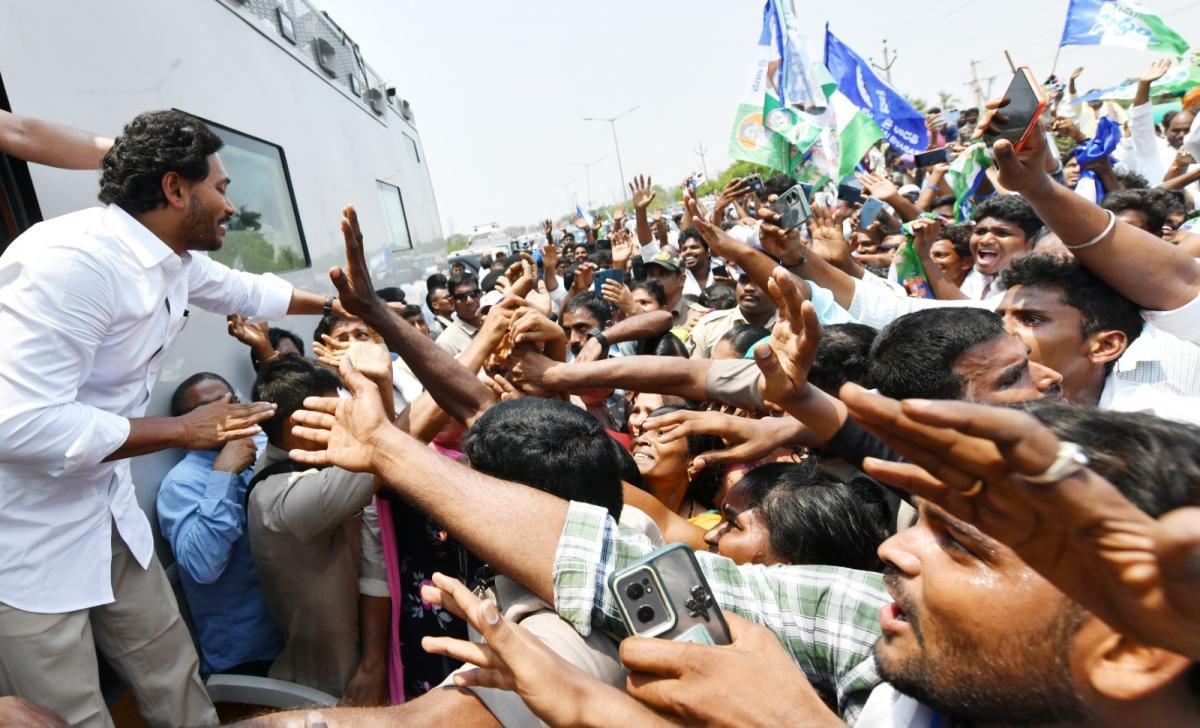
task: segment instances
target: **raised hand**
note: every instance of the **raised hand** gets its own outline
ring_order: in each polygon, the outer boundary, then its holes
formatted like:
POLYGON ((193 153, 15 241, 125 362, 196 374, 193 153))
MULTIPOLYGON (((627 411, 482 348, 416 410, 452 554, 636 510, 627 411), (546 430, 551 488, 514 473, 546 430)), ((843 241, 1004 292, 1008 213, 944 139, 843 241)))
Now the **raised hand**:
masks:
POLYGON ((201 406, 178 418, 184 429, 184 441, 189 450, 212 450, 230 441, 250 437, 261 432, 260 423, 275 416, 276 404, 264 402, 232 404, 232 394, 227 394, 220 399, 201 406))
POLYGON ((1140 77, 1139 81, 1145 83, 1152 83, 1162 78, 1169 70, 1173 62, 1171 58, 1165 57, 1154 61, 1140 77))
POLYGON ((543 268, 548 274, 555 275, 560 255, 558 246, 551 241, 541 249, 543 268))
POLYGON ((626 316, 633 316, 640 312, 637 304, 629 287, 623 283, 615 280, 610 279, 603 282, 601 292, 604 299, 615 306, 626 316))
POLYGON ((597 267, 594 263, 586 262, 580 264, 575 271, 572 283, 572 294, 582 293, 592 289, 594 282, 594 277, 597 267))
POLYGON ((921 218, 911 224, 914 233, 913 244, 916 251, 924 258, 928 257, 933 243, 940 239, 944 224, 940 219, 926 218, 921 218))
POLYGON ((621 229, 616 229, 611 236, 611 252, 613 264, 613 268, 619 270, 626 270, 633 251, 633 243, 632 236, 628 231, 621 229))
POLYGON ((1058 136, 1069 138, 1077 143, 1081 143, 1087 141, 1087 135, 1082 132, 1074 120, 1063 117, 1055 117, 1052 123, 1052 132, 1058 136))
POLYGON ((307 397, 304 402, 305 409, 296 411, 292 417, 294 434, 325 446, 324 450, 290 450, 289 457, 296 462, 321 467, 332 465, 355 472, 372 472, 378 446, 384 432, 392 428, 377 385, 357 370, 349 359, 343 359, 338 373, 353 396, 347 399, 336 397, 307 397))
POLYGON ((229 334, 258 354, 264 351, 268 354, 274 350, 269 341, 269 326, 267 322, 255 323, 250 323, 247 317, 231 313, 227 318, 227 329, 229 334))
POLYGON ((894 197, 899 194, 899 188, 889 179, 883 176, 872 173, 863 173, 856 176, 870 196, 874 197, 881 200, 886 200, 894 197))
POLYGON ((635 176, 630 185, 633 203, 637 209, 645 211, 656 197, 656 193, 652 188, 651 178, 648 176, 635 176))
POLYGON ((765 458, 787 442, 794 431, 795 419, 784 417, 770 417, 757 419, 712 411, 679 410, 662 416, 647 419, 642 426, 643 430, 661 430, 659 438, 660 443, 667 443, 694 435, 713 435, 721 438, 725 443, 725 449, 704 452, 693 461, 693 466, 699 470, 712 465, 756 462, 765 458))
MULTIPOLYGON (((1021 151, 1017 152, 1012 142, 1006 139, 999 139, 992 146, 993 157, 997 168, 1000 183, 1004 188, 1030 196, 1055 183, 1050 175, 1058 166, 1057 160, 1051 154, 1047 143, 1044 123, 1039 119, 1021 151)), ((986 106, 988 110, 976 128, 973 139, 978 140, 982 138, 1001 109, 1009 103, 1009 98, 989 102, 986 106)))
POLYGON ((389 311, 383 301, 375 293, 370 278, 363 245, 363 237, 355 209, 352 204, 344 207, 341 225, 345 246, 346 260, 346 267, 336 266, 332 267, 329 272, 330 278, 338 292, 338 299, 345 312, 368 321, 378 321, 380 316, 390 316, 389 311))
POLYGON ((1032 415, 1016 410, 957 402, 895 401, 848 383, 840 393, 853 418, 908 458, 909 463, 888 463, 868 458, 864 465, 872 476, 925 498, 1011 547, 1026 563, 1114 629, 1137 640, 1199 659, 1200 653, 1200 508, 1184 508, 1156 520, 1139 510, 1110 483, 1085 467, 1054 484, 1032 484, 1022 476, 1042 474, 1057 459, 1061 441, 1032 415))
POLYGON ((550 344, 561 344, 565 346, 566 336, 562 327, 539 312, 525 307, 518 312, 510 326, 509 330, 515 344, 535 343, 550 344))
POLYGON ((612 215, 615 225, 619 227, 626 217, 626 212, 623 206, 618 205, 612 209, 612 215))
POLYGON ((553 236, 553 223, 548 219, 543 220, 543 231, 547 239, 548 243, 553 243, 552 234, 553 236))
POLYGON ((806 260, 807 248, 798 227, 790 230, 785 230, 778 226, 780 215, 768 207, 759 207, 758 216, 762 223, 759 227, 759 240, 764 250, 779 260, 783 265, 791 267, 802 264, 806 260))
POLYGON ((787 410, 805 399, 808 388, 808 374, 813 364, 822 334, 820 323, 812 303, 808 301, 792 276, 783 268, 776 268, 768 285, 768 291, 778 308, 778 319, 773 328, 770 343, 759 343, 755 349, 755 360, 762 374, 759 385, 763 400, 787 410))
POLYGON ((834 215, 823 205, 816 203, 811 206, 811 214, 807 222, 811 240, 812 250, 825 260, 840 267, 850 260, 850 246, 843 233, 844 211, 834 215))
POLYGON ((504 292, 509 295, 523 297, 534 289, 537 278, 537 267, 531 255, 526 252, 521 252, 518 260, 507 267, 505 275, 510 284, 504 292))

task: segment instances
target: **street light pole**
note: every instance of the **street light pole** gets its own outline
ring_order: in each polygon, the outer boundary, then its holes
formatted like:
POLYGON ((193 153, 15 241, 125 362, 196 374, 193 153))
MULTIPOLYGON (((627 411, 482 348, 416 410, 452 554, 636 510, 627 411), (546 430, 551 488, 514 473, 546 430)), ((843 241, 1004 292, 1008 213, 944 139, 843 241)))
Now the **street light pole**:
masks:
POLYGON ((585 174, 587 189, 587 204, 589 211, 592 207, 592 203, 590 181, 590 166, 602 161, 603 161, 603 158, 599 158, 587 163, 574 163, 573 166, 582 167, 585 169, 585 174))
POLYGON ((618 165, 620 180, 619 190, 623 196, 626 188, 625 178, 619 148, 619 143, 615 126, 615 122, 640 107, 635 106, 616 116, 607 118, 602 118, 584 117, 585 121, 607 122, 611 126, 618 165))

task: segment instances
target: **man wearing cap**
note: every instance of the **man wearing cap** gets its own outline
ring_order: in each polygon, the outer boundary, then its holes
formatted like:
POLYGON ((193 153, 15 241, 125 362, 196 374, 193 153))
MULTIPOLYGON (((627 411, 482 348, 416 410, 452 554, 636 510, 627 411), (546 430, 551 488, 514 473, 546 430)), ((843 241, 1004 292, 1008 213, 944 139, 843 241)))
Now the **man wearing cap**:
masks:
POLYGON ((688 317, 688 302, 682 297, 686 278, 685 271, 678 253, 672 248, 668 247, 661 250, 644 262, 648 278, 660 284, 666 293, 668 310, 672 313, 674 324, 678 326, 686 324, 688 317))

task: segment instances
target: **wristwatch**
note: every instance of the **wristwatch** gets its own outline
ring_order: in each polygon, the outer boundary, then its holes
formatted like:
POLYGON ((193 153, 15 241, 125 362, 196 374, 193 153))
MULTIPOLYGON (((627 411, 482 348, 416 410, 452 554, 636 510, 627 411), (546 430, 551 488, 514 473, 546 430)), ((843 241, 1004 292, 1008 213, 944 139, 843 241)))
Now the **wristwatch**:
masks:
POLYGON ((588 339, 594 339, 598 341, 602 347, 602 352, 607 352, 611 345, 603 333, 600 329, 594 329, 587 334, 588 339))

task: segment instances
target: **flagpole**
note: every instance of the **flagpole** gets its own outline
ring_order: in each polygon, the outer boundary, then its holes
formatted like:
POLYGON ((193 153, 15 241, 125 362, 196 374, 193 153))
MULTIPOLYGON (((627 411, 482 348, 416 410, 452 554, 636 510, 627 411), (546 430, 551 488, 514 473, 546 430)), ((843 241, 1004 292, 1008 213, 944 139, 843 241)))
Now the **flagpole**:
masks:
POLYGON ((1060 44, 1055 54, 1051 72, 1049 73, 1052 77, 1055 73, 1059 59, 1061 53, 1062 45, 1060 44))

